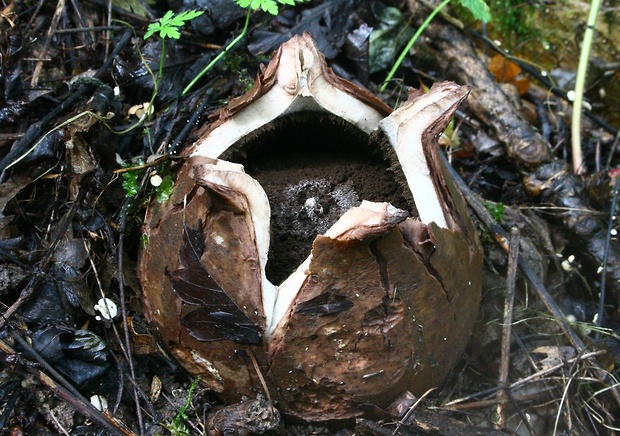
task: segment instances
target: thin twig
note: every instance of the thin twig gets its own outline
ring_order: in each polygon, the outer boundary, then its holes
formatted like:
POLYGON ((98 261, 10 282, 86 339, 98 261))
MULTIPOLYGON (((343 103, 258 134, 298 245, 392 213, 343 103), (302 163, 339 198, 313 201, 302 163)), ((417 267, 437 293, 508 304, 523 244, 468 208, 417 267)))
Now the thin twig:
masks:
MULTIPOLYGON (((59 398, 65 401, 78 412, 94 422, 95 422, 114 434, 121 434, 129 436, 135 436, 135 434, 121 423, 104 415, 98 410, 78 391, 63 377, 46 362, 14 329, 10 330, 11 335, 29 355, 37 361, 40 366, 41 366, 56 379, 58 383, 51 378, 36 366, 27 364, 22 367, 34 376, 44 385, 48 388, 59 398)), ((18 353, 13 348, 0 339, 0 351, 13 355, 18 353)))
POLYGON ((265 392, 266 398, 269 403, 273 404, 269 390, 261 371, 256 358, 251 348, 248 347, 247 350, 249 356, 251 360, 258 377, 265 392))
POLYGON ((59 429, 61 433, 62 433, 66 436, 70 436, 70 434, 68 432, 58 420, 54 414, 52 410, 50 410, 49 413, 49 415, 52 419, 57 429, 59 429))
MULTIPOLYGON (((119 295, 125 340, 125 346, 128 355, 127 359, 131 379, 136 381, 132 352, 132 347, 127 319, 127 313, 125 301, 125 294, 123 270, 124 240, 124 233, 126 221, 126 217, 127 203, 125 203, 121 210, 119 229, 118 255, 118 269, 119 295)), ((144 435, 144 425, 142 415, 137 385, 133 384, 133 394, 136 405, 136 411, 140 433, 144 435)))
MULTIPOLYGON (((76 0, 70 0, 73 7, 75 15, 77 18, 78 23, 79 21, 80 28, 86 28, 87 26, 85 21, 83 15, 80 5, 76 0)), ((86 46, 92 46, 93 40, 94 35, 87 31, 84 36, 86 46)), ((107 58, 107 52, 106 55, 107 58)))
POLYGON ((94 26, 79 28, 74 28, 60 29, 56 30, 55 34, 68 34, 90 32, 113 31, 117 31, 125 29, 125 26, 115 25, 111 25, 107 26, 94 26))
MULTIPOLYGON (((519 267, 528 280, 532 288, 554 318, 573 347, 577 350, 578 354, 584 354, 587 348, 581 338, 573 331, 561 309, 547 290, 529 264, 523 257, 519 257, 519 267)), ((489 230, 496 241, 502 248, 508 251, 508 235, 493 219, 487 210, 469 188, 460 176, 448 162, 443 153, 439 153, 454 181, 463 194, 470 206, 479 218, 489 230)), ((599 379, 601 383, 609 383, 608 373, 602 369, 596 361, 592 358, 589 362, 595 370, 596 375, 599 379)), ((611 395, 619 406, 620 404, 620 386, 610 386, 611 395)))
MULTIPOLYGON (((596 322, 597 327, 601 328, 603 323, 606 291, 606 282, 609 250, 611 242, 611 238, 613 227, 616 222, 615 218, 619 192, 620 188, 620 177, 617 177, 614 186, 607 231, 604 250, 601 275, 601 283, 599 297, 599 304, 596 322)), ((596 341, 600 341, 601 330, 597 329, 595 336, 596 341)))
MULTIPOLYGON (((111 40, 111 34, 110 30, 107 30, 105 36, 106 40, 105 47, 105 58, 107 58, 109 53, 110 46, 111 40)), ((107 11, 107 23, 108 27, 111 27, 112 19, 112 0, 108 0, 107 11)))
POLYGON ((511 230, 509 246, 508 266, 508 270, 506 282, 506 293, 504 311, 502 337, 501 356, 499 374, 499 384, 503 389, 498 390, 497 397, 499 402, 497 408, 498 421, 497 422, 497 428, 501 429, 506 426, 506 420, 505 411, 503 406, 504 400, 508 398, 508 394, 506 387, 508 378, 510 359, 511 332, 513 315, 516 277, 518 266, 520 235, 519 229, 514 226, 511 230))
POLYGON ((102 78, 104 75, 109 73, 109 70, 114 60, 117 56, 125 47, 133 34, 132 29, 126 28, 124 33, 121 36, 119 40, 117 40, 112 53, 108 56, 104 62, 99 68, 95 74, 95 78, 102 78))
POLYGON ((402 425, 408 425, 406 424, 416 408, 421 404, 424 399, 434 391, 437 389, 435 388, 429 389, 419 398, 410 406, 406 413, 403 417, 398 423, 392 435, 392 436, 396 435, 399 430, 400 430, 402 425))
MULTIPOLYGON (((606 354, 608 351, 600 350, 579 356, 537 372, 521 379, 507 386, 509 391, 514 391, 526 384, 531 383, 538 383, 538 379, 546 376, 564 367, 577 361, 589 360, 595 357, 606 354)), ((489 389, 468 395, 451 401, 442 406, 442 408, 450 409, 452 408, 459 409, 458 405, 467 401, 482 397, 496 392, 502 388, 498 386, 489 389)), ((488 405, 496 404, 497 398, 488 400, 485 404, 488 405)))
MULTIPOLYGON (((60 18, 65 6, 65 0, 58 0, 55 11, 42 48, 39 54, 40 58, 47 58, 47 52, 51 43, 52 38, 58 25, 60 18)), ((44 62, 40 61, 36 63, 31 80, 31 86, 36 87, 38 83, 39 76, 43 67, 43 63, 44 62)))

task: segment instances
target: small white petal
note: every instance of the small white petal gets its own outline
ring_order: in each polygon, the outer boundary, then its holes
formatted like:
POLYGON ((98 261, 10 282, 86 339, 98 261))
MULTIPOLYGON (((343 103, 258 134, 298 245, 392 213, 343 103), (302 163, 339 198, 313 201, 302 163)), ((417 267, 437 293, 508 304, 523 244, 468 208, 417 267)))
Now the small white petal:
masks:
POLYGON ((100 395, 91 395, 90 400, 91 404, 100 411, 103 411, 108 409, 108 403, 106 398, 100 395))
POLYGON ((162 177, 156 174, 150 177, 150 182, 152 186, 156 187, 160 186, 163 182, 163 181, 162 177))
POLYGON ((100 312, 101 316, 100 319, 102 318, 108 320, 114 319, 118 313, 118 309, 116 304, 112 300, 105 298, 101 298, 94 307, 95 311, 100 312))

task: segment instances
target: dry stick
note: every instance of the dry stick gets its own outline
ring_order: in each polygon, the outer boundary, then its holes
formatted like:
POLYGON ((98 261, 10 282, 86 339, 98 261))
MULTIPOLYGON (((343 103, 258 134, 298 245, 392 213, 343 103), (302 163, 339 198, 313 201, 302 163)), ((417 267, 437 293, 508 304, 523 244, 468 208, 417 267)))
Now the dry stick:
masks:
POLYGON ((116 31, 122 30, 126 28, 125 26, 115 25, 106 26, 94 26, 79 28, 70 28, 60 29, 56 30, 55 34, 59 35, 64 34, 72 34, 90 32, 116 31))
POLYGON ((61 423, 56 417, 53 413, 51 409, 49 412, 49 415, 54 422, 56 428, 61 430, 60 431, 66 436, 71 436, 61 423))
MULTIPOLYGON (((40 59, 45 59, 47 55, 47 52, 51 42, 51 40, 60 19, 62 13, 65 6, 65 0, 58 0, 58 2, 49 28, 46 37, 43 47, 39 55, 40 59)), ((38 83, 39 76, 41 72, 43 65, 43 61, 38 61, 35 67, 31 81, 31 86, 36 87, 38 83)))
MULTIPOLYGON (((111 26, 112 18, 112 0, 108 0, 107 9, 107 24, 109 28, 111 26)), ((105 58, 107 58, 109 53, 111 38, 111 34, 110 30, 107 30, 105 35, 106 39, 105 50, 105 58)))
POLYGON ((620 128, 615 134, 614 140, 613 141, 611 145, 608 149, 610 150, 607 160, 605 168, 605 171, 608 171, 611 166, 611 163, 614 156, 617 148, 620 143, 620 128))
MULTIPOLYGON (((135 436, 135 434, 121 423, 106 416, 97 409, 70 384, 59 374, 34 350, 30 346, 16 331, 12 330, 11 335, 32 357, 61 383, 60 385, 36 366, 28 364, 21 366, 27 371, 36 377, 40 382, 51 390, 56 396, 65 401, 70 405, 79 413, 108 430, 114 434, 121 434, 129 436, 135 436)), ((0 340, 0 351, 13 355, 18 353, 11 347, 2 340, 0 340)))
MULTIPOLYGON (((121 210, 120 223, 119 227, 118 258, 118 269, 119 295, 125 340, 125 346, 127 353, 127 359, 131 379, 136 381, 132 352, 132 347, 127 319, 127 313, 125 301, 125 294, 123 270, 123 257, 124 235, 126 220, 126 216, 127 202, 125 202, 121 210)), ((136 411, 140 432, 140 434, 144 434, 144 425, 141 410, 137 385, 133 384, 133 394, 136 405, 136 411)))
POLYGON ((503 405, 508 398, 508 394, 506 387, 508 378, 510 357, 511 331, 512 325, 514 304, 515 288, 519 252, 520 232, 518 228, 512 227, 510 235, 507 278, 506 283, 506 294, 504 312, 502 336, 501 358, 499 372, 499 386, 503 387, 498 391, 497 396, 498 401, 497 410, 498 421, 496 426, 499 430, 506 426, 506 420, 505 411, 503 405))
POLYGON ((595 340, 599 342, 601 335, 601 331, 600 327, 602 327, 604 315, 604 309, 606 297, 606 282, 608 262, 608 257, 611 241, 612 232, 615 222, 616 209, 618 201, 618 197, 620 188, 620 177, 617 177, 613 189, 613 194, 611 203, 609 219, 605 241, 604 254, 601 275, 601 283, 599 297, 599 307, 598 309, 596 323, 599 328, 595 335, 595 340))
POLYGON ((259 366, 256 358, 251 348, 247 346, 247 351, 258 377, 265 392, 266 398, 270 405, 273 405, 272 399, 267 385, 259 366))
POLYGON ((413 405, 411 405, 404 416, 398 422, 396 427, 392 434, 392 436, 396 435, 401 428, 409 419, 419 404, 421 404, 424 399, 434 391, 437 389, 435 388, 431 388, 426 391, 422 396, 415 401, 413 405))
MULTIPOLYGON (((37 18, 40 11, 45 1, 46 0, 40 0, 37 5, 33 13, 32 14, 30 19, 25 27, 26 28, 32 28, 34 22, 37 18)), ((15 2, 11 2, 12 5, 15 2)))
MULTIPOLYGON (((115 323, 111 321, 111 327, 120 349, 126 361, 130 361, 131 357, 124 344, 115 323)), ((100 292, 101 297, 104 301, 104 306, 108 307, 107 298, 103 290, 103 287, 96 268, 93 258, 89 255, 88 257, 93 273, 96 282, 100 292)), ((147 397, 139 388, 134 378, 128 378, 134 387, 149 407, 151 415, 155 417, 155 412, 152 404, 148 401, 147 397)), ((121 377, 121 382, 119 388, 119 394, 115 403, 115 405, 112 409, 112 413, 116 413, 119 406, 123 388, 122 379, 122 374, 121 377)), ((84 246, 87 252, 89 252, 88 245, 84 239, 84 246)), ((116 360, 116 355, 114 357, 118 365, 118 360, 116 360)))
MULTIPOLYGON (((79 3, 75 0, 70 0, 73 7, 74 13, 81 28, 83 29, 87 27, 87 25, 84 19, 82 11, 79 3)), ((93 45, 93 36, 95 35, 90 32, 86 32, 84 36, 85 41, 86 45, 91 46, 93 45)), ((104 57, 107 57, 107 51, 106 54, 104 57)))
MULTIPOLYGON (((518 261, 521 271, 526 277, 540 299, 559 325, 569 341, 579 354, 584 354, 587 347, 581 339, 572 329, 567 323, 565 315, 541 282, 526 260, 520 255, 518 261)), ((479 218, 490 231, 497 243, 504 249, 508 251, 507 241, 508 237, 507 233, 498 225, 495 222, 489 213, 465 183, 460 176, 448 162, 442 152, 440 154, 453 179, 465 197, 468 203, 479 218)), ((597 376, 602 383, 609 381, 608 373, 602 369, 594 359, 589 360, 597 376)), ((620 386, 612 385, 609 388, 616 403, 620 406, 620 386)))
MULTIPOLYGON (((537 372, 521 379, 507 386, 509 391, 515 391, 521 387, 529 383, 537 383, 539 378, 544 377, 570 364, 581 361, 590 361, 591 359, 601 355, 607 354, 607 351, 601 350, 582 355, 537 372)), ((489 389, 465 396, 451 401, 440 407, 440 409, 453 410, 467 409, 471 408, 486 407, 497 403, 497 398, 483 400, 473 403, 465 403, 463 402, 488 395, 498 391, 501 387, 495 387, 489 389)), ((557 388, 553 387, 549 387, 541 390, 536 394, 557 388)), ((526 399, 532 395, 526 394, 526 399)), ((517 400, 522 400, 522 397, 518 397, 517 400)))

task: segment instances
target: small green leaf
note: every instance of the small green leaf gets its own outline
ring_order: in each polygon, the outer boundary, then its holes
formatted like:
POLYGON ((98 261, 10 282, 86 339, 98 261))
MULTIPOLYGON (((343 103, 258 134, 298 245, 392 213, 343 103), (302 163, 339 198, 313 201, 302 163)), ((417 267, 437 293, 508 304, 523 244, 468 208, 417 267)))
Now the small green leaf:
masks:
POLYGON ((181 35, 179 29, 181 27, 188 21, 202 15, 204 11, 188 10, 175 15, 173 11, 169 11, 161 18, 157 22, 149 24, 147 31, 144 36, 145 40, 159 31, 159 36, 163 39, 168 38, 175 39, 179 39, 181 35))
POLYGON ((138 180, 139 176, 138 171, 131 171, 122 173, 123 180, 122 185, 125 192, 126 197, 131 198, 136 196, 139 190, 139 182, 138 180))
POLYGON ((173 17, 174 16, 174 12, 170 10, 166 12, 166 13, 160 20, 162 26, 167 25, 168 25, 170 21, 173 17))
POLYGON ((496 222, 500 222, 502 221, 505 215, 505 207, 503 203, 502 202, 494 203, 490 202, 486 202, 485 205, 487 209, 496 222))
POLYGON ((185 11, 172 17, 170 24, 177 27, 180 27, 184 25, 186 21, 189 21, 203 14, 205 12, 203 11, 188 10, 190 11, 185 11))
POLYGON ((486 23, 491 20, 491 14, 489 6, 485 2, 484 0, 459 0, 462 6, 468 9, 476 19, 486 23))
POLYGON ((181 34, 180 33, 178 29, 174 27, 168 27, 161 30, 160 35, 163 38, 179 39, 181 34))
POLYGON ((148 25, 147 31, 144 36, 144 39, 147 39, 155 33, 159 31, 161 28, 159 22, 155 22, 157 23, 152 23, 148 25))
POLYGON ((247 9, 251 4, 253 0, 235 0, 236 3, 242 8, 247 9))
POLYGON ((262 2, 261 6, 262 10, 269 13, 273 15, 278 15, 279 11, 277 4, 274 0, 262 0, 262 2))
POLYGON ((234 0, 236 4, 242 8, 256 10, 260 9, 273 15, 278 15, 279 11, 278 4, 294 6, 297 3, 301 3, 309 0, 242 0, 234 0))
POLYGON ((161 185, 157 187, 156 191, 157 193, 157 201, 160 203, 167 201, 170 197, 173 191, 174 182, 171 177, 168 175, 164 177, 161 185))

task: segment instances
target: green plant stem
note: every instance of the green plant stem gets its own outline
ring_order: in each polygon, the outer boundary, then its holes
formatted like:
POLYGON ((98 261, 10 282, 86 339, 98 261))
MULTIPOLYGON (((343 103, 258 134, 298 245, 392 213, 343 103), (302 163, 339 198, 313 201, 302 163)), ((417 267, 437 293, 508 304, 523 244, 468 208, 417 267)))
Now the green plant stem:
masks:
POLYGON ((251 9, 248 9, 244 26, 242 32, 221 51, 200 73, 191 81, 183 91, 181 95, 182 96, 186 95, 196 82, 206 73, 226 54, 238 43, 244 38, 248 30, 251 12, 251 9))
POLYGON ((575 83, 571 131, 571 140, 572 154, 573 170, 576 174, 580 174, 584 172, 582 151, 581 148, 581 121, 584 91, 587 71, 594 33, 594 29, 601 4, 601 0, 592 0, 583 40, 575 83))
POLYGON ((435 8, 431 12, 424 22, 423 22, 414 35, 413 35, 388 74, 384 82, 380 88, 381 93, 385 90, 389 82, 393 77, 400 66, 416 41, 422 33, 429 25, 434 18, 443 8, 449 4, 451 0, 445 0, 435 8))
POLYGON ((159 68, 158 75, 156 79, 155 88, 157 91, 158 85, 161 81, 163 77, 163 66, 165 58, 165 38, 161 38, 161 50, 160 55, 159 68))

